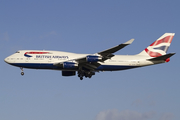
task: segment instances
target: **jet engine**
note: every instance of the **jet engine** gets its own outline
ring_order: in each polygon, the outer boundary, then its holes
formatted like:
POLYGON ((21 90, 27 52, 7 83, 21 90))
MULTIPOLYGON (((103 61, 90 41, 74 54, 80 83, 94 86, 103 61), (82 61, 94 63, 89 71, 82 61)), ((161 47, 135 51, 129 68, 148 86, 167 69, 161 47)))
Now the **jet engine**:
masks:
POLYGON ((62 71, 62 76, 75 76, 76 74, 76 72, 74 71, 62 71))
POLYGON ((101 60, 103 59, 99 56, 96 56, 90 55, 86 57, 86 61, 89 62, 96 62, 101 60))
POLYGON ((68 69, 73 68, 77 68, 78 66, 78 64, 74 62, 64 62, 63 64, 63 68, 68 69))

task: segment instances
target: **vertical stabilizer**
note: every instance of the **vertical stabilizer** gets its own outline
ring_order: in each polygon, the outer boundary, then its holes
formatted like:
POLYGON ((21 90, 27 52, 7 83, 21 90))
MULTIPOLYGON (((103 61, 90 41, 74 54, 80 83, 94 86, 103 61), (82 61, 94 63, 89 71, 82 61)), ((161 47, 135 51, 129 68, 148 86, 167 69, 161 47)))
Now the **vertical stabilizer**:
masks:
POLYGON ((166 54, 168 49, 175 34, 176 33, 166 33, 163 35, 154 42, 140 53, 139 55, 143 55, 151 57, 158 57, 166 54))

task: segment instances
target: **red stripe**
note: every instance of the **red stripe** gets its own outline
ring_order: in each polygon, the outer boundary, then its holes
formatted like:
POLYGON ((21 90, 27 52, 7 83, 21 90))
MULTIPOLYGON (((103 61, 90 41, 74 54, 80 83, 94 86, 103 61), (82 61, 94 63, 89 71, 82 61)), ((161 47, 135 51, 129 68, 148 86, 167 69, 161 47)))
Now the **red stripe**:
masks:
POLYGON ((27 52, 24 54, 48 54, 50 52, 27 52))
POLYGON ((152 43, 150 46, 154 46, 158 45, 162 43, 171 43, 171 42, 173 38, 173 36, 166 36, 165 38, 158 40, 152 43))
POLYGON ((173 35, 169 41, 169 43, 171 43, 174 36, 173 35))
POLYGON ((162 56, 160 53, 156 52, 149 51, 147 48, 145 50, 147 53, 148 54, 152 57, 157 57, 162 56))

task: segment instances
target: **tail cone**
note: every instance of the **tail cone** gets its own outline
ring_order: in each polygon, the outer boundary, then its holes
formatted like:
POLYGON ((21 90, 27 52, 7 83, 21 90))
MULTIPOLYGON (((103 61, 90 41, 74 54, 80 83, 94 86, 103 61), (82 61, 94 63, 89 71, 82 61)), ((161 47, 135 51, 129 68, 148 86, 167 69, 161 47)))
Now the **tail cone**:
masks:
POLYGON ((164 61, 169 62, 170 60, 170 58, 168 58, 164 61))

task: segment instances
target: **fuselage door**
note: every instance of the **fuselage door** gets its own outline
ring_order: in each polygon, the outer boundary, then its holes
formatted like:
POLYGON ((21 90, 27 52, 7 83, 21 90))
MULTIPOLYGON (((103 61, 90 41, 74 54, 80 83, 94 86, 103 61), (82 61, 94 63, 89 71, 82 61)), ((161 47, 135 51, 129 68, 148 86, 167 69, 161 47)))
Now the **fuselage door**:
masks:
POLYGON ((26 60, 24 61, 29 62, 30 58, 28 57, 24 59, 26 60))

